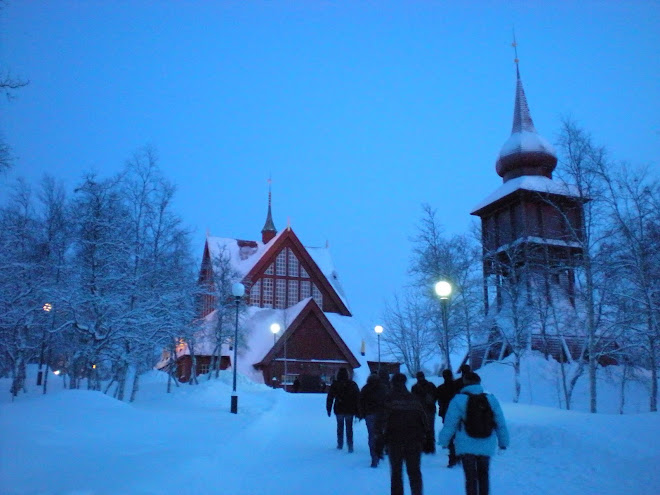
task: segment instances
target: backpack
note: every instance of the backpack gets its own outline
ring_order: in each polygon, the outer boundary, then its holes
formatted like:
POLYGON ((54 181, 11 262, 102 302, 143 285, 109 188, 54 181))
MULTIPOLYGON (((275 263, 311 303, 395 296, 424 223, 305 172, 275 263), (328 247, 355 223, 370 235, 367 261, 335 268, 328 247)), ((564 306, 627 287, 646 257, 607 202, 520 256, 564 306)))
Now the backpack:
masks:
POLYGON ((472 394, 465 392, 461 392, 468 396, 466 412, 466 416, 463 420, 467 434, 471 437, 476 438, 486 438, 490 437, 496 425, 494 419, 494 414, 487 397, 486 393, 472 394))

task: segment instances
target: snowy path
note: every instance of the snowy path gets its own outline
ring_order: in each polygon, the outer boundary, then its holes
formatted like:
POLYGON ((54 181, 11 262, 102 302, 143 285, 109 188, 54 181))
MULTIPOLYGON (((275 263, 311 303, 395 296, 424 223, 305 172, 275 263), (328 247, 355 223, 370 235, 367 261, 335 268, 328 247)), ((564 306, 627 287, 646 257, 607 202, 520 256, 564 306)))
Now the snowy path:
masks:
MULTIPOLYGON (((146 389, 137 404, 122 403, 94 391, 54 391, 46 396, 30 393, 14 403, 0 403, 0 495, 226 495, 365 495, 389 493, 389 467, 387 459, 376 469, 370 468, 365 423, 355 424, 355 453, 335 449, 335 419, 325 415, 325 396, 312 394, 288 394, 261 386, 240 384, 239 415, 229 414, 230 390, 225 379, 181 388, 166 395, 159 380, 146 389)), ((615 415, 568 412, 552 408, 505 403, 503 407, 511 432, 511 448, 491 461, 492 494, 569 495, 656 495, 660 494, 660 414, 615 415)), ((446 469, 446 452, 422 458, 422 470, 426 494, 464 494, 462 469, 446 469)))

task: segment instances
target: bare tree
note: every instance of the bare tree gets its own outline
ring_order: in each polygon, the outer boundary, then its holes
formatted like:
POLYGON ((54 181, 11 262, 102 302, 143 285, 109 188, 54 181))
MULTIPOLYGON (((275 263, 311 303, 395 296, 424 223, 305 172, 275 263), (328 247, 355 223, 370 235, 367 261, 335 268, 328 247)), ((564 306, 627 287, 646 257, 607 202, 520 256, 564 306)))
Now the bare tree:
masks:
MULTIPOLYGON (((607 185, 606 199, 613 225, 609 230, 609 241, 606 245, 616 277, 616 300, 624 315, 624 319, 629 329, 628 342, 642 352, 645 365, 651 370, 650 397, 650 411, 657 412, 658 390, 658 369, 660 345, 660 255, 657 250, 660 239, 660 185, 657 178, 652 177, 646 169, 632 170, 624 165, 617 174, 610 174, 603 170, 602 176, 607 185)), ((627 356, 625 363, 636 361, 627 356)))
POLYGON ((483 316, 480 295, 479 252, 477 246, 466 236, 444 237, 442 225, 438 221, 436 212, 429 204, 422 204, 423 213, 416 234, 412 239, 413 245, 413 253, 409 270, 415 286, 425 288, 421 291, 429 315, 436 331, 438 344, 444 356, 443 368, 452 368, 449 355, 458 340, 463 338, 469 352, 472 345, 473 334, 483 316), (442 323, 441 306, 433 291, 433 286, 442 278, 452 284, 452 295, 447 301, 448 324, 446 330, 442 323))
MULTIPOLYGON (((560 156, 557 174, 564 182, 573 186, 578 199, 583 205, 582 219, 579 232, 575 231, 571 233, 574 241, 582 245, 582 258, 579 265, 577 291, 584 314, 584 327, 586 331, 589 386, 590 396, 590 412, 597 413, 597 371, 600 345, 599 325, 603 311, 606 307, 607 285, 601 283, 606 277, 603 273, 606 264, 600 255, 600 248, 605 237, 605 225, 606 219, 602 200, 605 189, 601 171, 607 169, 607 158, 605 148, 594 145, 591 136, 569 119, 563 119, 558 144, 560 156)), ((565 222, 570 228, 571 222, 565 222)))
POLYGON ((425 364, 430 359, 437 353, 437 333, 429 318, 428 307, 419 294, 407 293, 402 298, 395 294, 392 302, 387 304, 384 313, 384 323, 387 329, 381 337, 394 356, 405 364, 409 371, 421 370, 425 364))

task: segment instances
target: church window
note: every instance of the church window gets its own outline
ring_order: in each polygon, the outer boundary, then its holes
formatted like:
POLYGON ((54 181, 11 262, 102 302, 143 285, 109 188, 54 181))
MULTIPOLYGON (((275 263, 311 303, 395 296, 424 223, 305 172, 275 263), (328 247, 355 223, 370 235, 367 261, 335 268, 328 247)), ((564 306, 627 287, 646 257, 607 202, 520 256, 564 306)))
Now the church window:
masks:
POLYGON ((281 309, 286 308, 286 279, 276 279, 275 307, 281 309))
POLYGON ((312 284, 312 296, 315 301, 322 310, 323 306, 323 299, 322 295, 320 291, 315 284, 312 284))
POLYGON ((250 304, 254 306, 259 306, 261 301, 261 280, 258 280, 252 287, 250 290, 250 304))
POLYGON ((288 258, 288 276, 298 277, 299 273, 298 268, 299 268, 299 264, 298 260, 290 248, 287 248, 288 258))
POLYGON ((301 294, 300 295, 302 300, 311 296, 311 286, 310 288, 311 282, 309 281, 302 281, 300 287, 301 294))
POLYGON ((266 269, 265 274, 272 275, 276 272, 275 271, 274 264, 272 264, 266 269))
POLYGON ((282 276, 286 275, 286 250, 281 250, 276 259, 276 275, 278 275, 282 276))
POLYGON ((300 269, 300 277, 303 278, 309 278, 309 276, 307 272, 303 266, 301 264, 300 269))
POLYGON ((298 292, 298 281, 296 280, 288 280, 288 297, 289 305, 293 305, 299 301, 298 292))
POLYGON ((263 278, 263 285, 262 296, 263 298, 262 307, 273 308, 273 278, 263 278))

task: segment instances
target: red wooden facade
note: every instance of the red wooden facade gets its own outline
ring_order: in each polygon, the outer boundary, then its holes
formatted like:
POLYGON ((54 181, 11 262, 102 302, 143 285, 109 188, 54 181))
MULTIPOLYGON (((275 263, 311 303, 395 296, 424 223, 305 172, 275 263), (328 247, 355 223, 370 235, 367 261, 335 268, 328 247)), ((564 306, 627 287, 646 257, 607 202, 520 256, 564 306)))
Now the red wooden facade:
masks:
MULTIPOLYGON (((311 298, 295 319, 288 326, 277 342, 261 361, 252 365, 262 373, 266 384, 276 387, 290 388, 297 377, 303 391, 322 391, 340 367, 346 367, 350 372, 361 365, 334 328, 324 313, 328 312, 350 317, 351 313, 346 304, 330 280, 337 275, 324 273, 290 227, 277 234, 272 221, 269 191, 269 205, 266 223, 262 231, 262 245, 254 241, 236 240, 222 240, 235 242, 240 261, 248 260, 252 256, 259 257, 240 280, 246 286, 245 304, 255 307, 264 308, 286 309, 306 299, 311 298)), ((198 284, 208 286, 212 290, 214 250, 213 239, 208 237, 204 249, 198 284)), ((216 302, 210 289, 200 300, 200 317, 205 317, 213 312, 216 302)), ((179 375, 183 381, 190 377, 191 363, 190 355, 179 358, 179 375)), ((201 355, 196 357, 198 375, 205 370, 212 357, 201 355)), ((223 356, 223 369, 231 365, 231 356, 223 356)))
POLYGON ((265 383, 278 387, 285 386, 288 390, 297 376, 300 380, 304 391, 322 391, 342 366, 350 371, 359 366, 359 362, 343 341, 323 312, 312 298, 298 315, 273 347, 260 362, 253 364, 255 368, 262 371, 265 383), (308 390, 315 387, 319 390, 308 390), (314 381, 309 379, 315 377, 314 381))

